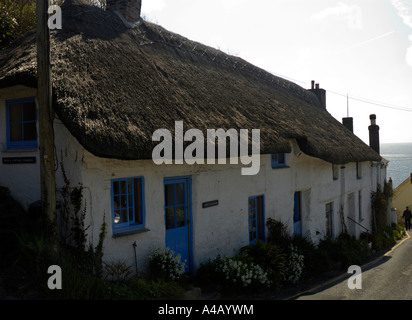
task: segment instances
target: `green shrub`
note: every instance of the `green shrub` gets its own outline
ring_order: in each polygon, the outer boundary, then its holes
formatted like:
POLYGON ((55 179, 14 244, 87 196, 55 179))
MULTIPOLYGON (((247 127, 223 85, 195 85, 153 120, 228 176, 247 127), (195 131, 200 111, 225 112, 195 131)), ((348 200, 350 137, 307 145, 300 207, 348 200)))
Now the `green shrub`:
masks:
POLYGON ((244 293, 253 290, 267 289, 272 285, 271 276, 272 275, 259 265, 253 262, 251 258, 243 255, 242 256, 226 257, 222 258, 219 254, 215 259, 210 259, 206 262, 202 264, 198 271, 198 276, 202 284, 209 278, 209 285, 213 278, 215 283, 222 287, 224 291, 232 293, 244 293))
POLYGON ((327 239, 321 240, 318 247, 328 255, 334 263, 339 265, 343 268, 347 268, 351 265, 359 265, 366 261, 368 254, 368 249, 367 242, 361 239, 357 239, 354 237, 346 233, 343 233, 335 239, 327 239))
POLYGON ((271 281, 272 287, 276 288, 280 286, 281 279, 283 278, 287 261, 287 257, 280 247, 274 244, 257 240, 256 244, 252 244, 244 247, 240 250, 240 254, 247 260, 262 267, 268 274, 271 281))
POLYGON ((149 257, 149 265, 150 273, 154 278, 166 280, 177 280, 184 274, 185 270, 185 265, 186 261, 181 261, 181 254, 176 255, 174 251, 173 251, 168 248, 155 248, 149 257))

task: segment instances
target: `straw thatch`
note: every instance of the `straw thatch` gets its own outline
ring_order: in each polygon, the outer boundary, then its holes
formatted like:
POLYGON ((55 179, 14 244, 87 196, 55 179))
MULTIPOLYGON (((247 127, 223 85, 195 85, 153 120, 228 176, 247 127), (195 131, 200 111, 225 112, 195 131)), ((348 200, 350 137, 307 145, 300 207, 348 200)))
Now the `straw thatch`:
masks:
MULTIPOLYGON (((185 131, 190 128, 207 129, 261 129, 261 153, 291 152, 290 139, 296 139, 302 151, 309 155, 334 163, 379 160, 380 156, 331 116, 322 106, 314 94, 293 83, 270 74, 242 60, 170 32, 157 25, 145 22, 133 29, 127 29, 115 13, 86 5, 80 0, 67 0, 63 8, 63 29, 52 31, 51 48, 54 110, 75 138, 88 150, 96 156, 121 159, 150 159, 156 142, 152 142, 152 134, 157 129, 166 128, 173 132, 175 121, 184 120, 185 131)), ((33 31, 0 55, 0 87, 21 84, 36 87, 36 54, 35 35, 33 31)))

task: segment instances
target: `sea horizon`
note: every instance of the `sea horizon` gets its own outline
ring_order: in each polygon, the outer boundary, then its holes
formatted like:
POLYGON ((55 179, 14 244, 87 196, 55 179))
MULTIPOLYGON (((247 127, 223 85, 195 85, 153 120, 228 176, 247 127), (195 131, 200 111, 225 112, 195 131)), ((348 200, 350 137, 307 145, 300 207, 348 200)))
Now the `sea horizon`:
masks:
POLYGON ((411 175, 412 171, 412 142, 398 142, 396 143, 381 143, 381 156, 385 159, 389 161, 387 172, 387 179, 392 178, 393 188, 395 189, 411 175))

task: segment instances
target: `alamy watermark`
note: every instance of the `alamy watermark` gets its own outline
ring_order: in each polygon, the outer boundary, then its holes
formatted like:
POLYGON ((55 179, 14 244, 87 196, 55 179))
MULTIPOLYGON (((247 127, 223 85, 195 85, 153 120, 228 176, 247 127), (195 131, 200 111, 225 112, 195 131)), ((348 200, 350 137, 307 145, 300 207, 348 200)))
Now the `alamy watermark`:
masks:
POLYGON ((60 6, 56 5, 50 5, 48 9, 48 12, 49 16, 47 24, 48 24, 48 28, 52 30, 57 29, 62 29, 62 11, 60 6))
POLYGON ((353 274, 348 280, 348 288, 352 290, 358 289, 357 290, 363 289, 362 288, 362 272, 361 267, 360 267, 356 265, 353 265, 348 268, 348 272, 349 274, 353 274))
POLYGON ((59 265, 53 265, 51 267, 50 265, 47 271, 48 274, 52 274, 49 278, 47 284, 49 289, 52 290, 58 289, 62 289, 62 271, 59 265))
POLYGON ((242 175, 257 175, 260 169, 260 129, 251 129, 251 148, 252 154, 249 155, 249 129, 241 129, 238 131, 234 129, 230 129, 226 131, 222 129, 207 129, 206 138, 201 130, 197 129, 190 129, 184 132, 183 121, 175 121, 175 136, 173 140, 172 133, 167 129, 159 129, 154 132, 152 137, 152 141, 161 142, 153 149, 152 158, 155 164, 159 165, 164 164, 176 164, 180 165, 185 163, 190 165, 197 164, 216 164, 216 159, 218 164, 226 164, 229 157, 229 164, 239 164, 239 158, 241 163, 248 167, 242 167, 241 172, 242 175), (230 139, 229 156, 227 154, 227 140, 230 139), (184 149, 184 142, 193 142, 188 145, 184 149), (217 156, 216 153, 216 138, 217 140, 217 156), (205 148, 207 154, 205 163, 205 148))

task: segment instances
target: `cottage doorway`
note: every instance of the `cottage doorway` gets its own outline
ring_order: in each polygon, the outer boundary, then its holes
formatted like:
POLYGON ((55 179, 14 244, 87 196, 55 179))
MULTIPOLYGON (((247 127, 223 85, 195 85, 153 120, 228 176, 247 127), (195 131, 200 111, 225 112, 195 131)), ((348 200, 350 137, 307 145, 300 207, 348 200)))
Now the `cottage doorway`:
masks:
POLYGON ((294 224, 294 235, 301 236, 302 232, 302 193, 300 192, 295 192, 294 197, 294 220, 293 218, 294 224))
POLYGON ((182 257, 182 261, 186 261, 186 272, 191 272, 191 246, 191 181, 190 177, 185 177, 183 178, 165 178, 164 183, 165 207, 166 242, 166 246, 182 257))
POLYGON ((265 228, 264 205, 264 195, 251 197, 249 199, 248 211, 249 215, 249 240, 250 244, 256 244, 256 240, 265 241, 265 228))

